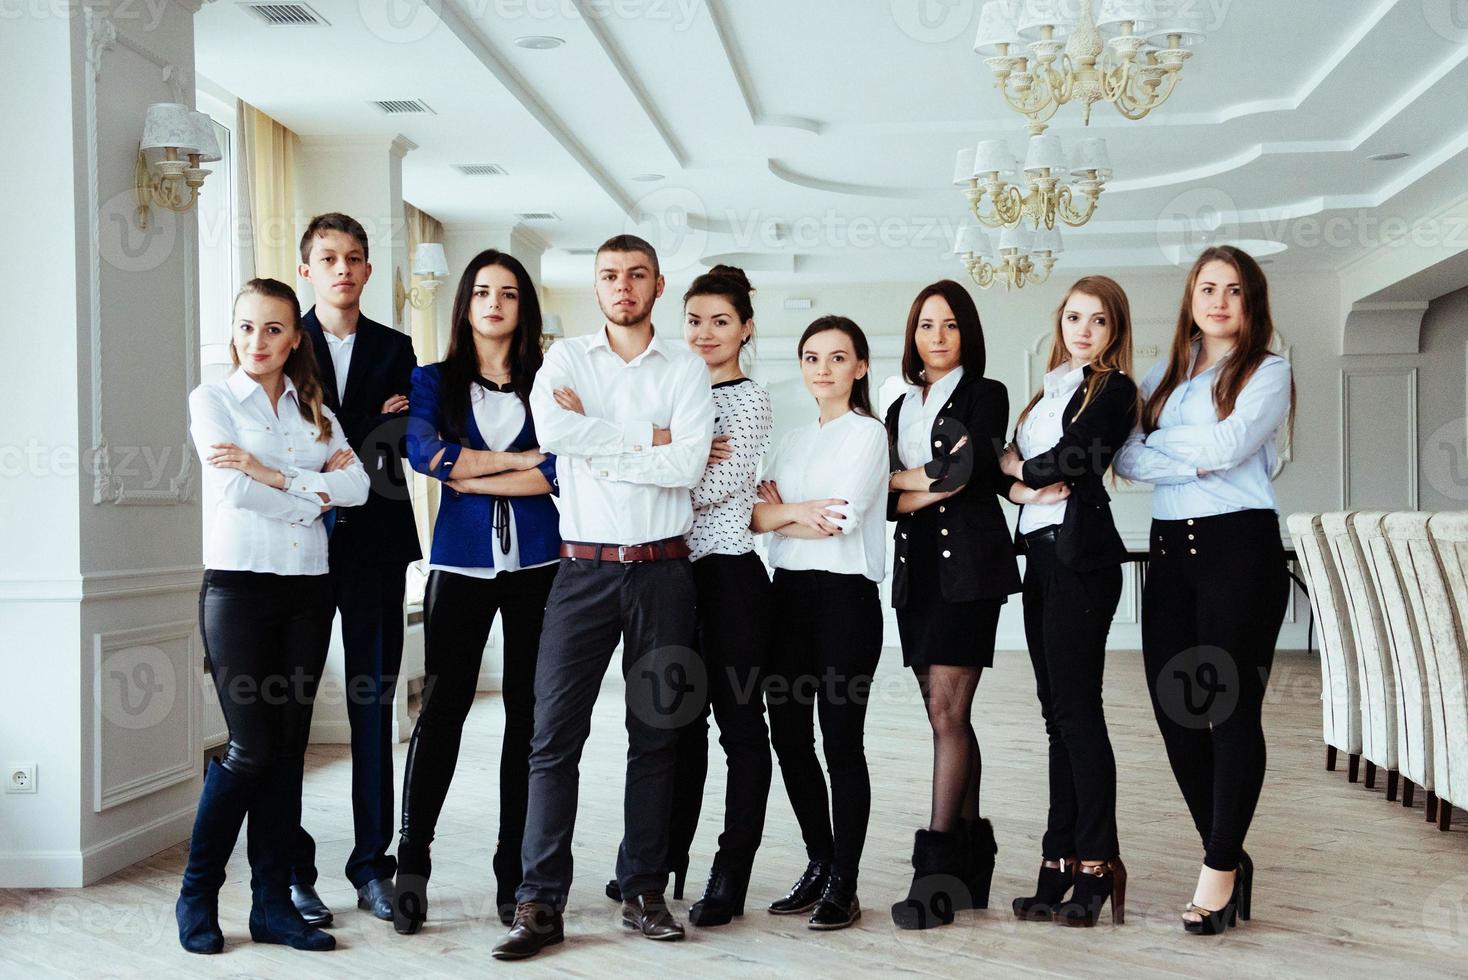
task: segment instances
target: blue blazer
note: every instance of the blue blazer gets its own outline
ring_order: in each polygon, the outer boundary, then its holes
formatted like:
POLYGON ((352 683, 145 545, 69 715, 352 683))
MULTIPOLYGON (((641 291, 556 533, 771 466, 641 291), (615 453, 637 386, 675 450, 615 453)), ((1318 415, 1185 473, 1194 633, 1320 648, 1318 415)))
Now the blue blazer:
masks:
MULTIPOLYGON (((439 364, 416 367, 412 373, 408 431, 405 444, 412 469, 445 482, 462 449, 489 450, 470 410, 466 416, 464 433, 459 443, 447 442, 441 437, 448 427, 442 403, 439 364), (444 455, 436 467, 429 465, 441 449, 444 455)), ((491 495, 460 493, 444 485, 433 535, 430 562, 436 564, 464 567, 485 568, 496 566, 491 495)), ((508 497, 514 518, 521 564, 526 567, 559 558, 559 511, 548 495, 508 497)), ((506 451, 522 451, 539 446, 529 411, 524 426, 506 451)), ((558 493, 555 457, 550 455, 538 468, 552 487, 552 493, 558 493)))

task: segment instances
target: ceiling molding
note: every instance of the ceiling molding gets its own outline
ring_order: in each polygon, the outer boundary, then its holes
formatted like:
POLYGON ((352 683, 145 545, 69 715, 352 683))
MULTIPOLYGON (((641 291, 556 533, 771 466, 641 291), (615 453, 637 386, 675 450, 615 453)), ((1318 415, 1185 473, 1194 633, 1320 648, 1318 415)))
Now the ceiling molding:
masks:
POLYGON ((804 117, 769 114, 765 112, 754 88, 754 84, 732 32, 720 0, 706 0, 706 6, 728 65, 739 89, 747 112, 753 124, 757 126, 787 128, 819 135, 826 129, 826 124, 818 120, 804 117))
POLYGON ((642 82, 627 60, 620 47, 607 31, 604 25, 604 17, 599 15, 588 0, 570 0, 590 32, 663 142, 679 168, 686 168, 688 164, 688 154, 659 110, 642 82))
POLYGON ((799 172, 774 159, 769 159, 766 163, 771 174, 781 181, 804 188, 856 196, 911 200, 921 199, 931 192, 931 188, 908 188, 867 185, 830 180, 799 172))

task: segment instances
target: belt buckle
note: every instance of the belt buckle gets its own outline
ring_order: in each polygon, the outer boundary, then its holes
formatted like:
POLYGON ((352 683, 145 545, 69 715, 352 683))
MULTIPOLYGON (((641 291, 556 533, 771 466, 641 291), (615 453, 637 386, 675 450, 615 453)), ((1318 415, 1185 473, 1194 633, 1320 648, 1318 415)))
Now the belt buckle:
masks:
POLYGON ((625 545, 618 545, 618 559, 619 563, 626 563, 630 561, 626 556, 629 547, 625 545))

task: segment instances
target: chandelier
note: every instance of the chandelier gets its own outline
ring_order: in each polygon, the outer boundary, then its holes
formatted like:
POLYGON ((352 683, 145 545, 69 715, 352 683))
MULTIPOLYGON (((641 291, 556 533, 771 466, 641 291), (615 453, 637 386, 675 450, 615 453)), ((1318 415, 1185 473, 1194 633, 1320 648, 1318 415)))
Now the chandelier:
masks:
POLYGON ((954 183, 965 191, 973 218, 988 228, 1011 228, 1028 219, 1036 229, 1054 229, 1058 220, 1074 227, 1088 223, 1094 215, 1100 195, 1112 172, 1105 139, 1089 138, 1076 142, 1068 163, 1059 136, 1039 133, 1030 136, 1023 169, 1024 187, 1006 180, 1021 170, 1004 140, 982 140, 975 150, 961 149, 956 160, 954 183))
POLYGON ((974 49, 985 58, 1006 103, 1042 128, 1060 106, 1073 101, 1082 104, 1084 123, 1088 125, 1093 104, 1110 101, 1127 119, 1139 120, 1168 99, 1177 85, 1184 62, 1192 56, 1187 48, 1203 41, 1203 19, 1196 0, 1099 0, 1100 17, 1093 15, 1094 0, 990 0, 983 7, 974 49))
POLYGON ((964 264, 973 280, 980 288, 987 289, 999 282, 1007 289, 1043 283, 1048 279, 1063 248, 1060 231, 1056 229, 1042 229, 1034 231, 1022 225, 1002 230, 997 256, 991 249, 989 238, 980 227, 965 224, 959 231, 953 251, 964 264))

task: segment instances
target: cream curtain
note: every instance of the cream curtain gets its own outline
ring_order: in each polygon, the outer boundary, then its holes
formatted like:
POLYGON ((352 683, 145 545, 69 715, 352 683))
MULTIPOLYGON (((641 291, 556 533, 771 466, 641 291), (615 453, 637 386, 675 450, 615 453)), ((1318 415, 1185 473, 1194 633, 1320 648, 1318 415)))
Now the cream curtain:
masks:
MULTIPOLYGON (((452 303, 452 287, 440 287, 433 304, 422 311, 408 303, 410 333, 418 362, 423 365, 440 361, 436 312, 439 303, 452 303)), ((411 475, 411 490, 420 543, 426 557, 430 553, 432 532, 439 505, 439 481, 413 471, 411 475)), ((444 229, 439 221, 405 201, 404 208, 408 240, 407 249, 410 262, 418 244, 426 242, 444 242, 444 229)), ((418 286, 421 281, 419 277, 410 275, 410 288, 418 286)))
POLYGON ((294 193, 297 136, 277 121, 243 101, 240 105, 241 130, 247 174, 246 188, 249 200, 248 217, 254 254, 255 276, 276 278, 294 288, 297 282, 298 246, 296 235, 294 193))

